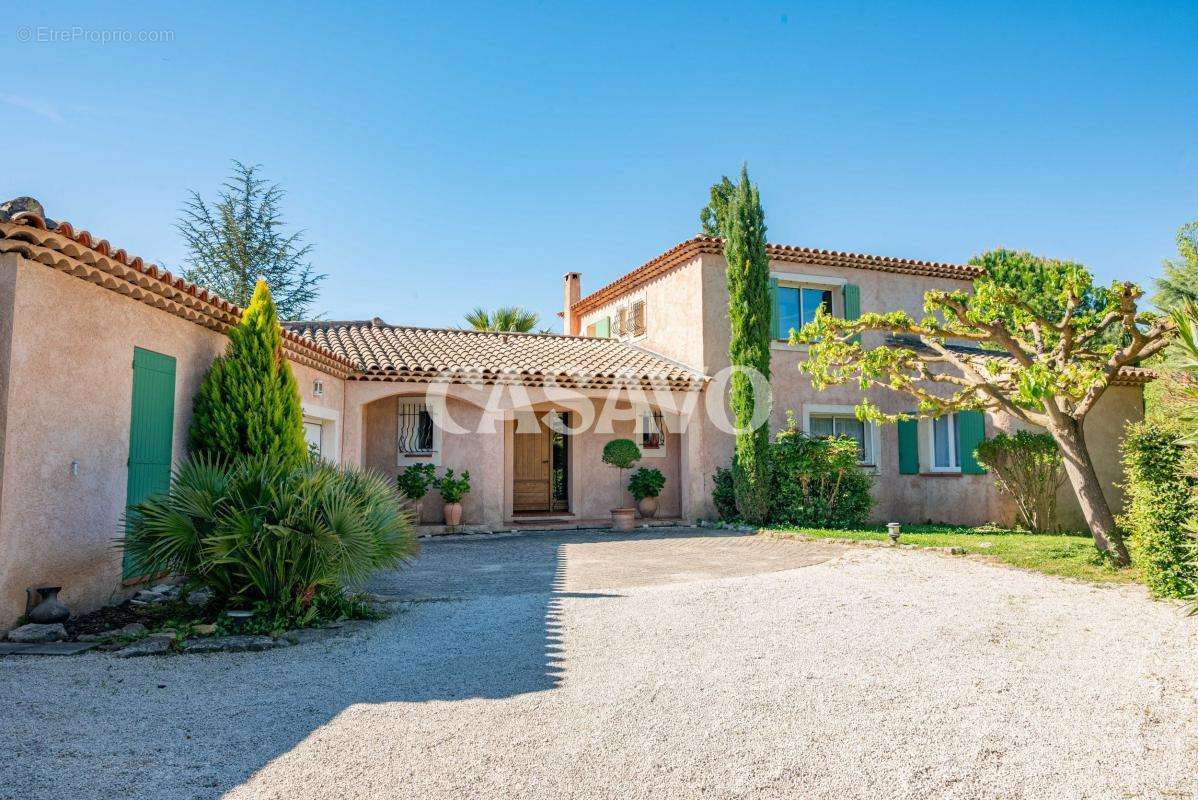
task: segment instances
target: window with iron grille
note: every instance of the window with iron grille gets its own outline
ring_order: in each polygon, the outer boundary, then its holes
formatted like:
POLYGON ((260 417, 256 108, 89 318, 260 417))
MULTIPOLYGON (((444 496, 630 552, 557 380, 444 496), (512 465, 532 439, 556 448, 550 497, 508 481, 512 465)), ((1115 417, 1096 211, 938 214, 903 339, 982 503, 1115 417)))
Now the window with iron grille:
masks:
POLYGON ((656 450, 664 447, 664 422, 662 413, 658 411, 646 411, 642 416, 641 447, 647 450, 656 450))
POLYGON ((621 307, 616 312, 612 320, 612 336, 623 336, 627 331, 627 308, 621 307))
POLYGON ((637 336, 644 335, 646 331, 645 322, 645 301, 641 300, 633 303, 631 307, 631 336, 637 336))
POLYGON ((433 421, 423 400, 409 401, 401 400, 399 404, 398 450, 401 455, 424 454, 434 452, 433 421))

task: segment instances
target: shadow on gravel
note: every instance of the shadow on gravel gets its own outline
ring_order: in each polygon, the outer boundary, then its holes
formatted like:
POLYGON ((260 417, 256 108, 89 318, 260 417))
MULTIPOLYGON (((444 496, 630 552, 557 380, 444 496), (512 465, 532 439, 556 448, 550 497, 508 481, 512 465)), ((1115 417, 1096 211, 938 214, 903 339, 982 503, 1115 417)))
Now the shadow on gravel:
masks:
MULTIPOLYGON (((376 714, 395 703, 495 700, 552 690, 566 679, 569 660, 563 615, 573 602, 621 602, 621 588, 654 582, 656 575, 687 575, 716 542, 700 541, 738 535, 725 532, 652 530, 628 535, 556 533, 429 542, 412 566, 375 577, 368 589, 397 597, 394 615, 355 634, 270 652, 121 660, 102 655, 55 662, 70 670, 47 680, 44 662, 12 662, 0 675, 0 695, 11 698, 12 725, 0 725, 0 745, 7 754, 0 767, 0 799, 8 786, 23 786, 22 796, 155 796, 163 800, 222 796, 340 716, 376 714), (25 737, 9 735, 12 731, 38 729, 40 741, 69 741, 79 757, 52 755, 25 737), (172 722, 149 736, 146 720, 172 722)), ((444 730, 404 730, 401 736, 432 743, 444 730)))

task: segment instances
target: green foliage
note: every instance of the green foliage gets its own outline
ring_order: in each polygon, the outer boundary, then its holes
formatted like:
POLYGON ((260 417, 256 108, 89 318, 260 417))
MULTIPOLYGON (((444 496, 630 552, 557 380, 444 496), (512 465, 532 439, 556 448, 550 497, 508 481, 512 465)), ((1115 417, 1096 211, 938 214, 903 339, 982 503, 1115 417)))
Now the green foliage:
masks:
POLYGON ((723 521, 735 521, 738 517, 736 506, 733 473, 733 468, 727 468, 717 467, 713 479, 713 485, 712 500, 717 512, 723 521))
POLYGON ((470 471, 464 471, 460 477, 456 477, 453 469, 447 469, 441 478, 436 482, 442 498, 445 503, 459 503, 470 490, 470 471))
POLYGON ((1189 529, 1197 508, 1194 499, 1195 479, 1186 473, 1184 466, 1184 448, 1179 435, 1148 423, 1130 425, 1122 445, 1126 482, 1126 510, 1120 522, 1128 530, 1136 564, 1144 582, 1156 597, 1184 597, 1195 591, 1198 574, 1194 564, 1193 539, 1189 529))
POLYGON ((629 482, 629 490, 635 500, 639 501, 647 497, 658 497, 665 484, 665 478, 662 472, 655 468, 647 468, 643 467, 636 470, 631 476, 629 482))
POLYGON ((1056 515, 1057 507, 1057 494, 1065 479, 1063 461, 1059 448, 1051 435, 1020 430, 1012 436, 1002 432, 978 445, 975 455, 979 463, 994 474, 998 488, 1012 497, 1016 504, 1021 522, 1026 529, 1034 533, 1057 532, 1060 528, 1056 515))
POLYGON ((229 341, 224 355, 214 360, 195 398, 189 440, 191 454, 223 459, 245 455, 273 457, 293 465, 308 460, 308 450, 303 431, 302 410, 297 384, 282 351, 282 339, 274 303, 266 283, 259 281, 250 304, 243 313, 240 323, 228 331, 229 341))
POLYGON ((533 330, 539 322, 539 316, 534 312, 516 306, 498 307, 493 313, 482 307, 477 307, 465 316, 465 320, 474 330, 485 331, 510 332, 527 333, 533 330))
POLYGON ((436 485, 435 469, 434 465, 425 463, 415 463, 408 466, 398 474, 396 479, 397 487, 402 495, 409 500, 418 501, 424 497, 432 486, 436 485))
POLYGON ((711 187, 709 204, 702 209, 700 213, 701 230, 706 236, 724 237, 722 222, 735 191, 735 186, 727 176, 723 176, 720 181, 711 187))
POLYGON ((408 515, 402 510, 390 482, 374 474, 338 468, 326 462, 291 463, 275 457, 248 457, 227 461, 202 455, 187 459, 176 471, 170 490, 129 508, 127 533, 122 542, 136 574, 183 573, 194 583, 212 589, 219 607, 244 607, 259 603, 286 614, 305 616, 322 590, 339 591, 343 587, 361 583, 376 570, 393 566, 413 556, 416 550, 408 515))
POLYGON ((601 457, 603 462, 621 469, 628 469, 642 457, 640 449, 630 439, 615 439, 605 444, 601 457))
POLYGON ((234 161, 234 174, 224 183, 216 203, 210 204, 193 191, 176 226, 188 247, 186 278, 212 290, 243 308, 249 303, 257 281, 264 279, 274 295, 284 319, 299 319, 306 316, 317 295, 318 285, 326 276, 314 274, 307 259, 313 247, 302 242, 303 232, 283 234, 284 224, 279 207, 284 194, 279 185, 270 185, 258 175, 259 165, 249 166, 234 161))
POLYGON ((728 312, 731 330, 729 349, 730 363, 736 370, 732 373, 730 403, 737 427, 734 484, 739 515, 752 525, 766 520, 769 507, 769 431, 765 424, 754 425, 764 408, 764 418, 768 420, 770 364, 770 319, 772 311, 769 288, 769 264, 766 252, 766 225, 758 188, 750 182, 747 167, 742 166, 740 178, 719 221, 725 240, 729 301, 728 312), (758 390, 766 392, 766 397, 758 397, 758 390))
POLYGON ((1161 309, 1172 310, 1180 308, 1187 303, 1198 303, 1198 220, 1184 225, 1179 229, 1176 238, 1180 258, 1164 261, 1164 275, 1156 281, 1157 294, 1153 298, 1155 304, 1161 309))
MULTIPOLYGON (((1069 457, 1089 462, 1081 435, 1081 423, 1125 367, 1134 366, 1167 348, 1173 338, 1175 322, 1137 309, 1142 292, 1134 283, 1116 282, 1108 289, 1095 286, 1089 272, 1082 265, 1001 249, 972 259, 986 271, 974 281, 973 292, 936 290, 925 293, 926 316, 917 321, 905 312, 867 313, 852 321, 821 313, 791 339, 811 344, 807 360, 800 365, 818 390, 853 380, 863 389, 884 387, 914 399, 920 415, 931 416, 967 409, 1002 412, 1047 430, 1069 457), (879 331, 892 337, 882 346, 866 349, 857 336, 864 331, 879 331)), ((1123 565, 1129 558, 1091 462, 1069 473, 1097 546, 1123 565)), ((878 422, 892 422, 907 415, 886 413, 867 399, 858 406, 860 416, 878 422)))
POLYGON ((805 435, 796 425, 794 417, 790 413, 787 428, 777 434, 771 447, 772 485, 769 519, 771 524, 799 525, 840 528, 863 524, 867 520, 872 506, 872 475, 859 467, 857 443, 848 437, 815 438, 805 435))

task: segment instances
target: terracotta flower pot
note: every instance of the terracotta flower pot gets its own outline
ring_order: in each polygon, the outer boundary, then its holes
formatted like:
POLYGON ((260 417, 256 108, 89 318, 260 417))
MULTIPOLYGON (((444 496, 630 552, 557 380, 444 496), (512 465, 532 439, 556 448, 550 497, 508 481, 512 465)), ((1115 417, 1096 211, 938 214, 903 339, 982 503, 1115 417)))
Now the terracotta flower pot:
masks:
POLYGON ((629 531, 634 530, 636 510, 635 508, 628 507, 626 508, 619 508, 611 510, 614 531, 629 531))
POLYGON ((461 523, 462 515, 462 507, 461 503, 446 503, 444 506, 444 516, 446 525, 452 526, 456 526, 461 523))
POLYGON ((658 509, 658 501, 657 497, 645 497, 637 502, 637 507, 641 517, 647 519, 655 517, 658 509))

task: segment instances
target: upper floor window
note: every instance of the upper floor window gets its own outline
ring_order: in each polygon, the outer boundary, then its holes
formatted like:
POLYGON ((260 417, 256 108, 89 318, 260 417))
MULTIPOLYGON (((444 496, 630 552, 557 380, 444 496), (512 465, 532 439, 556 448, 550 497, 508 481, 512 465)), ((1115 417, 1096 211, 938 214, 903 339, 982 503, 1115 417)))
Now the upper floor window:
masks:
POLYGON ((829 315, 833 310, 833 293, 831 289, 801 286, 780 285, 777 289, 777 309, 779 317, 778 334, 781 339, 788 339, 791 330, 799 330, 805 325, 814 321, 817 311, 822 307, 829 315))

